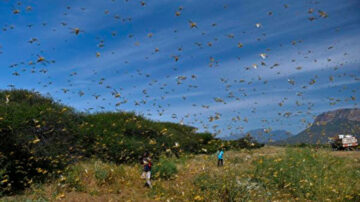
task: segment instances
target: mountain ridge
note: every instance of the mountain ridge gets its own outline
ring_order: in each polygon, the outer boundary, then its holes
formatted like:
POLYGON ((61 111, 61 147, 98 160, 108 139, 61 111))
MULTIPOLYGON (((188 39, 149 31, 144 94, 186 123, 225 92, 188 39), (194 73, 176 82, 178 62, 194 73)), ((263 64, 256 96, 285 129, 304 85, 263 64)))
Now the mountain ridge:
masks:
POLYGON ((351 134, 360 139, 360 108, 343 108, 345 109, 340 109, 324 112, 318 115, 314 120, 311 126, 300 132, 296 135, 280 141, 275 142, 274 144, 298 144, 302 143, 313 144, 326 144, 329 138, 339 134, 351 134))

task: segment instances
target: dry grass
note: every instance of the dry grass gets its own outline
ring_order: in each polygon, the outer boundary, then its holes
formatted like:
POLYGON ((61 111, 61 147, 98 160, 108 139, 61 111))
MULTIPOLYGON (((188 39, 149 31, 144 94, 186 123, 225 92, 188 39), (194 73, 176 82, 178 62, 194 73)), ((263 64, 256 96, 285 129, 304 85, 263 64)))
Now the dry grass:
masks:
MULTIPOLYGON (((58 179, 49 184, 34 186, 27 190, 24 194, 20 195, 3 198, 2 201, 26 201, 26 199, 41 201, 55 201, 59 200, 64 201, 233 201, 244 201, 251 200, 255 201, 274 200, 282 201, 295 200, 294 196, 283 190, 276 190, 271 192, 263 186, 252 180, 253 176, 254 162, 264 157, 268 158, 271 157, 281 156, 285 154, 286 149, 281 147, 269 147, 271 146, 255 150, 231 151, 225 152, 224 159, 224 167, 217 167, 217 160, 215 155, 205 155, 185 156, 180 159, 169 159, 176 163, 178 172, 174 179, 168 180, 157 179, 153 181, 153 189, 144 188, 144 180, 140 178, 141 170, 141 165, 118 165, 100 162, 95 160, 83 162, 73 166, 70 170, 66 171, 63 178, 58 179)), ((350 159, 355 163, 347 166, 352 169, 356 167, 360 161, 360 152, 329 152, 334 156, 350 159)), ((330 151, 319 150, 318 152, 326 154, 330 151)))

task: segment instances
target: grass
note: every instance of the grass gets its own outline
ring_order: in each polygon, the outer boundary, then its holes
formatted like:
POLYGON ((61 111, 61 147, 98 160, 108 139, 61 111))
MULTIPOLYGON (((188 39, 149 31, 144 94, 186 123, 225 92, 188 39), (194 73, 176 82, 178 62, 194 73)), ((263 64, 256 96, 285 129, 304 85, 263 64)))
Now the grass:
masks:
POLYGON ((289 194, 296 199, 305 200, 323 201, 324 200, 343 200, 343 199, 359 201, 360 199, 360 191, 359 180, 353 180, 356 179, 360 179, 360 166, 355 164, 351 160, 332 156, 323 151, 315 152, 314 150, 306 149, 287 149, 285 155, 271 158, 265 157, 261 158, 257 161, 255 161, 254 178, 265 187, 270 190, 281 190, 284 192, 289 194))
POLYGON ((180 159, 162 157, 159 162, 154 163, 153 168, 159 167, 171 177, 153 179, 153 189, 144 188, 144 180, 140 178, 141 172, 141 165, 136 164, 124 165, 119 165, 98 160, 88 160, 80 162, 67 168, 62 177, 46 184, 34 184, 22 194, 2 198, 1 201, 52 201, 57 199, 67 201, 199 201, 296 201, 359 201, 360 193, 359 181, 360 177, 360 152, 334 152, 322 149, 316 150, 301 148, 266 147, 255 150, 226 151, 224 157, 224 167, 217 167, 216 156, 204 154, 194 155, 183 155, 180 159))

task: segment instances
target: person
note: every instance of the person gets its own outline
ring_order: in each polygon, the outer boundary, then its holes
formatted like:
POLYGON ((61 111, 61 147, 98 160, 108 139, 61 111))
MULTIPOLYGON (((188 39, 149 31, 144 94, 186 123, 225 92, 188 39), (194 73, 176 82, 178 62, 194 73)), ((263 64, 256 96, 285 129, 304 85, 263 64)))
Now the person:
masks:
POLYGON ((152 188, 152 185, 150 179, 151 181, 151 168, 152 166, 151 159, 148 152, 145 152, 143 156, 143 158, 142 163, 144 167, 143 169, 142 178, 147 180, 146 181, 146 182, 144 186, 146 186, 152 188))
POLYGON ((221 147, 217 154, 218 160, 218 166, 223 166, 223 156, 224 152, 222 148, 221 147))

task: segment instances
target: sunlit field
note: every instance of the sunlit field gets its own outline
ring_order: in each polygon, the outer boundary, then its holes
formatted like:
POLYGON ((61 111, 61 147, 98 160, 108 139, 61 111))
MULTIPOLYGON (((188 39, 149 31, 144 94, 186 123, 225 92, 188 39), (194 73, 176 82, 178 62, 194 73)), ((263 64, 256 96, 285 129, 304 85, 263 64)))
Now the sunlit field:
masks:
POLYGON ((216 156, 212 155, 188 155, 178 158, 166 158, 165 164, 176 164, 176 170, 168 169, 169 165, 155 163, 154 167, 168 167, 162 170, 169 178, 161 178, 159 173, 155 174, 153 182, 153 190, 143 186, 145 181, 140 178, 141 170, 140 165, 118 165, 110 163, 105 163, 98 160, 88 160, 77 163, 67 168, 65 172, 60 178, 46 184, 35 184, 21 194, 14 196, 2 198, 3 201, 51 201, 55 200, 70 201, 251 201, 295 201, 303 201, 307 200, 318 201, 360 201, 360 186, 358 186, 360 174, 360 152, 333 152, 326 149, 296 148, 273 147, 267 146, 260 149, 250 150, 228 151, 224 155, 225 162, 223 167, 217 167, 216 156))

